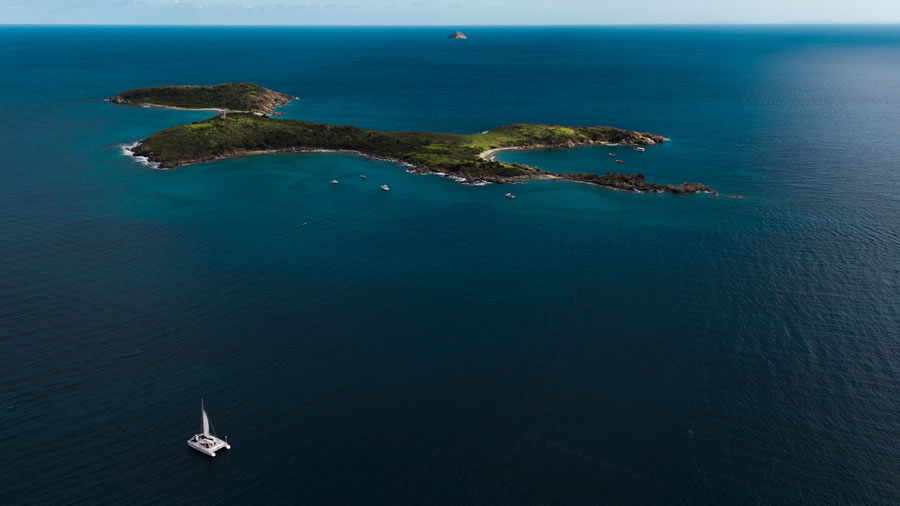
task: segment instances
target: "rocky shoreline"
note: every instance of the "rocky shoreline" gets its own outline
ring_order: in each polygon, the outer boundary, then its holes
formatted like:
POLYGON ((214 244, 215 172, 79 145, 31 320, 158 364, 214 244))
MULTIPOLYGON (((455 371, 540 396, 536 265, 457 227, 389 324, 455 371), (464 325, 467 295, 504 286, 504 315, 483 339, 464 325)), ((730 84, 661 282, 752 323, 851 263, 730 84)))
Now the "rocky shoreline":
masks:
MULTIPOLYGON (((718 195, 717 191, 701 183, 684 182, 680 186, 670 185, 663 185, 647 182, 645 175, 641 173, 627 174, 609 172, 605 174, 583 173, 556 173, 524 164, 512 164, 520 168, 534 172, 534 176, 527 176, 519 178, 502 178, 490 182, 505 183, 513 183, 535 179, 559 179, 595 185, 610 189, 629 191, 637 193, 669 193, 677 195, 704 193, 718 195)), ((569 142, 562 144, 507 147, 490 149, 479 154, 479 158, 488 161, 494 161, 497 153, 508 151, 543 150, 552 149, 567 149, 590 146, 621 146, 621 143, 595 142, 591 141, 581 143, 569 142)), ((629 144, 645 146, 655 144, 663 141, 647 138, 643 144, 629 144)))
POLYGON ((628 191, 636 193, 668 193, 676 195, 684 195, 702 193, 718 195, 717 191, 701 183, 683 183, 679 186, 671 185, 663 185, 647 182, 644 174, 640 173, 631 174, 609 173, 604 174, 578 173, 568 173, 554 174, 560 179, 591 184, 607 188, 628 191))
MULTIPOLYGON (((524 175, 508 177, 488 176, 474 178, 458 175, 423 165, 417 165, 399 160, 357 150, 341 149, 326 149, 310 147, 296 147, 268 150, 251 150, 195 159, 172 167, 161 166, 159 161, 154 160, 152 152, 141 147, 143 143, 139 142, 125 150, 135 159, 156 168, 165 169, 240 157, 279 153, 341 153, 358 155, 368 159, 396 164, 411 174, 424 175, 436 175, 450 179, 460 184, 475 186, 482 186, 488 184, 512 184, 523 183, 534 180, 562 180, 589 184, 609 189, 627 191, 637 193, 668 193, 676 195, 703 193, 718 195, 717 191, 701 183, 686 182, 679 186, 671 185, 663 185, 647 182, 645 175, 640 173, 626 174, 609 172, 605 174, 581 173, 558 173, 523 164, 513 164, 528 172, 524 175)), ((493 149, 492 154, 506 150, 520 150, 559 149, 561 146, 531 146, 493 149)), ((617 145, 619 144, 604 143, 600 145, 617 145)))

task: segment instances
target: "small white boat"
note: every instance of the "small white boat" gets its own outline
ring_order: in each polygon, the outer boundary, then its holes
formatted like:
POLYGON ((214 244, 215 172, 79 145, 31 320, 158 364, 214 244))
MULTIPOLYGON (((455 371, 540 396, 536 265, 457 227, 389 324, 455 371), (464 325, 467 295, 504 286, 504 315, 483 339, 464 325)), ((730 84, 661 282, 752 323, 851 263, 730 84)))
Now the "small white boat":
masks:
POLYGON ((360 178, 364 180, 368 177, 365 175, 360 175, 360 178))
POLYGON ((380 186, 381 190, 386 191, 390 191, 390 188, 385 184, 380 186))
POLYGON ((641 147, 636 147, 635 146, 634 151, 639 152, 645 152, 646 150, 645 148, 641 147))
POLYGON ((615 160, 615 163, 624 163, 624 161, 622 160, 615 160))
POLYGON ((507 193, 506 192, 505 197, 509 199, 514 199, 515 197, 515 195, 511 193, 507 193))
POLYGON ((607 154, 609 155, 607 156, 614 157, 616 156, 616 154, 611 152, 607 154))
POLYGON ((187 441, 188 445, 198 451, 212 457, 216 457, 216 451, 223 449, 230 449, 231 447, 226 440, 219 439, 215 434, 210 432, 210 423, 201 398, 201 408, 202 426, 203 432, 195 435, 187 441))
POLYGON ((331 179, 330 184, 337 184, 340 183, 336 180, 332 180, 331 179))

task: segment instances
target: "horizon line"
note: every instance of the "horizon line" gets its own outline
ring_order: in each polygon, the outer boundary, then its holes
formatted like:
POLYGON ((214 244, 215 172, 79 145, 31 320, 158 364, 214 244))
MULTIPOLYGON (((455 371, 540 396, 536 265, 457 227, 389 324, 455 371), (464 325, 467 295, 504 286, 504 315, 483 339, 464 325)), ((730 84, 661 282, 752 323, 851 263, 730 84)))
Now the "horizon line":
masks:
POLYGON ((732 21, 710 22, 656 23, 556 24, 398 24, 394 25, 388 24, 215 24, 159 23, 142 24, 132 23, 0 23, 0 27, 190 27, 249 27, 294 28, 452 28, 504 28, 527 27, 559 28, 576 27, 693 27, 742 26, 887 26, 900 25, 900 21, 861 21, 847 22, 822 20, 816 21, 806 21, 763 22, 740 22, 732 21))

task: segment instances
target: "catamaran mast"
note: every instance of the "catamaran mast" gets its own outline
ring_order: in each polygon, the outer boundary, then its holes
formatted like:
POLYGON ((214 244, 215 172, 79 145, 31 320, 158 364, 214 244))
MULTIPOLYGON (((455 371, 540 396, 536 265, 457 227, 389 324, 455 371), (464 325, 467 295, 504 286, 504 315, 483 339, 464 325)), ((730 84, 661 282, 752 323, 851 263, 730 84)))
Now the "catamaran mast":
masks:
POLYGON ((209 428, 209 421, 203 404, 203 400, 201 398, 201 405, 202 421, 203 433, 206 437, 210 435, 209 428))

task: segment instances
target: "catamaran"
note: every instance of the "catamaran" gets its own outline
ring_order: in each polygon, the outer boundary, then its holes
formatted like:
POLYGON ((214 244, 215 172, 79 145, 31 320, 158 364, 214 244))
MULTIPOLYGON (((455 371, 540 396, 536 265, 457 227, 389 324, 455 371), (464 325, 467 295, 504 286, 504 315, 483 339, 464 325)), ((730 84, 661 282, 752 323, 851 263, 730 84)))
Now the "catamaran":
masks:
POLYGON ((220 439, 210 432, 210 422, 201 398, 201 407, 202 425, 203 433, 195 435, 187 441, 187 444, 198 451, 212 457, 216 457, 216 451, 223 449, 229 449, 232 447, 227 442, 227 436, 225 440, 220 439))

